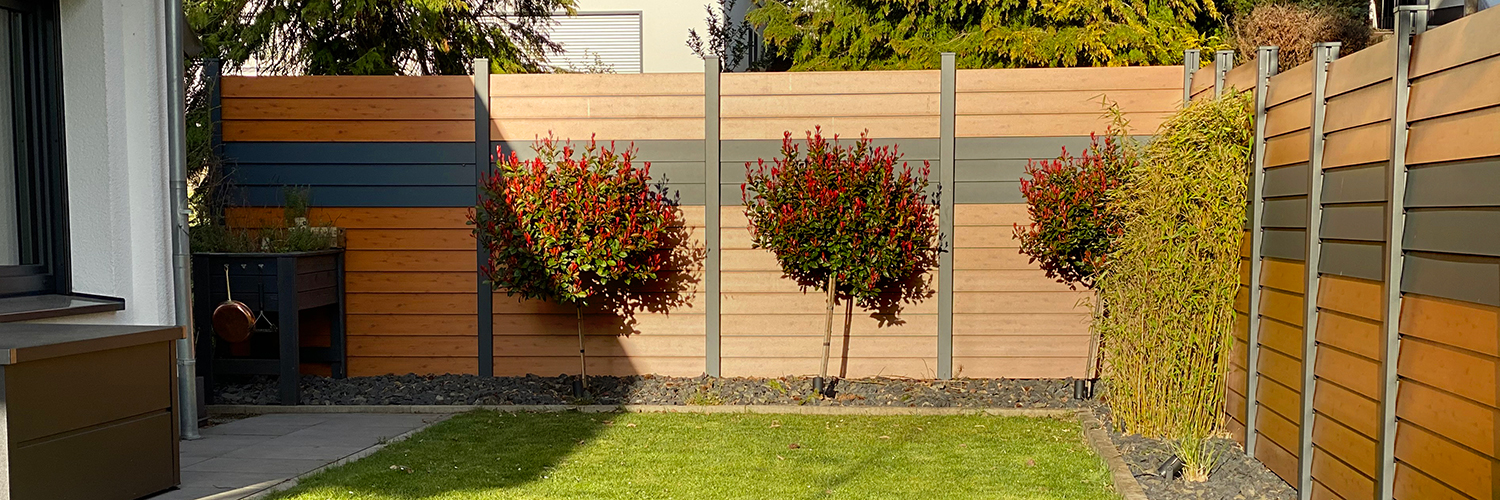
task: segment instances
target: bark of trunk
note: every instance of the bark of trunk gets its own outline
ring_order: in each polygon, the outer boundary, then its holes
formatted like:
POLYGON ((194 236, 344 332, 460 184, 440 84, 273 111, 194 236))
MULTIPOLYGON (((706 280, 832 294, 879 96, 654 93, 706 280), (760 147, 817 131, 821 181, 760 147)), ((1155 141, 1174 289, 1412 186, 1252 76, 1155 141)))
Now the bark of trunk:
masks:
POLYGON ((819 377, 820 380, 826 380, 827 370, 830 354, 836 284, 835 275, 831 272, 828 278, 827 285, 827 296, 825 326, 825 334, 823 340, 823 347, 819 377))

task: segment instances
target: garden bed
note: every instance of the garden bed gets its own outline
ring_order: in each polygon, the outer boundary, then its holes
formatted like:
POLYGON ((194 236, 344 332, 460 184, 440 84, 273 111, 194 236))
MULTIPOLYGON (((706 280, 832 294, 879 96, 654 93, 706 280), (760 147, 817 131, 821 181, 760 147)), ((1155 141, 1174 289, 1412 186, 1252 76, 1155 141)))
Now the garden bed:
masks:
MULTIPOLYGON (((1169 443, 1156 439, 1111 431, 1110 436, 1138 482, 1151 500, 1294 500, 1299 497, 1294 489, 1259 461, 1248 456, 1237 442, 1225 439, 1214 439, 1211 445, 1226 450, 1205 482, 1188 482, 1181 479, 1169 480, 1154 473, 1158 467, 1174 454, 1169 443)), ((1101 421, 1108 422, 1108 409, 1102 406, 1097 408, 1101 421)))
MULTIPOLYGON (((776 379, 642 376, 589 378, 590 398, 573 398, 572 377, 481 377, 469 375, 389 375, 340 379, 306 376, 301 381, 302 405, 441 405, 562 404, 741 405, 750 404, 918 407, 1089 408, 1094 402, 1073 399, 1073 382, 1065 379, 967 379, 940 381, 882 378, 842 380, 837 383, 834 399, 813 398, 811 378, 789 377, 776 379)), ((218 404, 276 404, 276 388, 273 380, 255 380, 243 383, 217 386, 213 400, 218 404)))
POLYGON ((271 498, 302 500, 355 498, 373 500, 405 498, 703 498, 957 498, 1115 500, 1108 468, 1084 441, 1079 424, 1073 419, 977 416, 883 416, 646 414, 514 413, 475 411, 452 418, 361 460, 301 480, 296 487, 271 498))

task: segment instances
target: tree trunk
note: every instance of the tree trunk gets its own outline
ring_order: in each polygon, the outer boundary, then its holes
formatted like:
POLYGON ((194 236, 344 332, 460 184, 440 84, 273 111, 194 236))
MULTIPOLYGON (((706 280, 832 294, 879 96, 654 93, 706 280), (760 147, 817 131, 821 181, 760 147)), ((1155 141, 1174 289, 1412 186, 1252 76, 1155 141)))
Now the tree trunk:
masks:
POLYGON ((820 381, 826 379, 831 346, 832 326, 835 301, 835 294, 836 282, 834 273, 830 272, 827 283, 827 296, 825 326, 825 334, 823 340, 823 349, 819 377, 820 381))
POLYGON ((586 360, 584 339, 584 335, 582 330, 581 305, 576 309, 577 313, 577 329, 579 342, 580 362, 580 382, 585 392, 587 387, 586 368, 586 360))

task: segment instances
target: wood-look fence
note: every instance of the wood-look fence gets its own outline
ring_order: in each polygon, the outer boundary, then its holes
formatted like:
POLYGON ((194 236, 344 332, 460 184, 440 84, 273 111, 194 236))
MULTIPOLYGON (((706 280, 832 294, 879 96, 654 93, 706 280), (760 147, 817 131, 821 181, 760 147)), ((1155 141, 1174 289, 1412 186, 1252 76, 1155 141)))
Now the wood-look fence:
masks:
POLYGON ((941 215, 951 252, 939 273, 938 294, 893 316, 855 310, 850 323, 839 328, 832 371, 841 376, 968 377, 1084 377, 1088 372, 1090 295, 1051 281, 1017 249, 1012 225, 1028 220, 1018 184, 1028 160, 1083 149, 1108 123, 1100 97, 1118 102, 1139 132, 1148 133, 1182 103, 1181 67, 955 70, 951 61, 939 71, 717 74, 715 61, 697 74, 495 75, 444 77, 223 77, 220 96, 222 146, 235 190, 229 223, 253 227, 279 219, 282 185, 311 186, 312 217, 347 228, 348 373, 471 373, 504 375, 577 373, 575 313, 572 308, 493 295, 477 282, 475 242, 465 220, 476 199, 475 165, 488 166, 494 150, 526 156, 538 136, 631 143, 678 199, 696 242, 708 251, 700 268, 682 271, 697 284, 664 313, 637 313, 632 319, 585 311, 590 374, 776 376, 817 372, 824 299, 783 278, 772 254, 751 248, 739 190, 747 161, 777 157, 784 132, 800 137, 815 126, 850 139, 867 130, 878 144, 897 144, 908 162, 929 161, 949 208, 941 215))
POLYGON ((1500 498, 1500 360, 1500 84, 1500 9, 1493 9, 1420 34, 1422 10, 1402 10, 1396 38, 1346 56, 1329 44, 1316 49, 1314 61, 1276 75, 1275 50, 1262 49, 1251 62, 1231 69, 1225 56, 1194 74, 1186 90, 1197 99, 1233 89, 1257 92, 1257 159, 1243 265, 1236 347, 1226 409, 1229 429, 1249 451, 1303 493, 1303 498, 1383 499, 1500 498))

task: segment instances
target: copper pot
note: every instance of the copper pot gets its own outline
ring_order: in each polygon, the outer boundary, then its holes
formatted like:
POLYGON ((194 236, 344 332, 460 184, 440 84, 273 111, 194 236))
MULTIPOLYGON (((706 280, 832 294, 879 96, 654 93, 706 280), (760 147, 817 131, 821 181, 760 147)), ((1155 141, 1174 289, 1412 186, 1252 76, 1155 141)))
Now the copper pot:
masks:
POLYGON ((229 268, 226 264, 225 271, 227 300, 216 307, 212 315, 213 328, 218 337, 230 343, 236 343, 243 342, 249 339, 256 321, 253 312, 243 303, 232 299, 229 282, 229 268))

